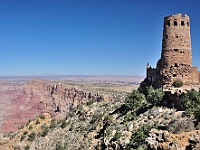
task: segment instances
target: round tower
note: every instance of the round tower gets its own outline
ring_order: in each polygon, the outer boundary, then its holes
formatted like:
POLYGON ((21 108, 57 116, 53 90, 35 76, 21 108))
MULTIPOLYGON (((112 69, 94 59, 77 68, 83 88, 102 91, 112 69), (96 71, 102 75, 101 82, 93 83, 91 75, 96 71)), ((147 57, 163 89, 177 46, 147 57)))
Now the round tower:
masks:
POLYGON ((164 18, 164 27, 163 31, 162 48, 161 60, 160 69, 165 71, 169 70, 171 66, 175 66, 186 65, 192 66, 192 56, 191 47, 190 28, 190 21, 189 16, 180 14, 178 14, 174 15, 168 16, 164 18))

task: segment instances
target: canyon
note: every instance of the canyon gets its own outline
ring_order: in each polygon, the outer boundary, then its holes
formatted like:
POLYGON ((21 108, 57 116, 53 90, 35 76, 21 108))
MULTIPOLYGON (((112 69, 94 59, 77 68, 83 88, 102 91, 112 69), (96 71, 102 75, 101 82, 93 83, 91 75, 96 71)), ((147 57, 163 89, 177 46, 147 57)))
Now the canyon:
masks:
POLYGON ((127 92, 130 92, 133 88, 137 88, 138 78, 134 78, 134 80, 129 80, 132 78, 124 78, 122 79, 118 77, 96 76, 88 77, 90 76, 69 76, 65 77, 51 76, 45 76, 40 77, 36 77, 39 79, 28 77, 21 77, 1 78, 0 81, 0 134, 1 135, 16 131, 27 122, 35 118, 43 113, 50 113, 52 117, 58 120, 63 119, 66 115, 71 109, 79 104, 83 104, 90 100, 101 101, 111 101, 117 98, 123 98, 122 94, 125 96, 127 92), (136 84, 132 84, 133 81, 136 84))

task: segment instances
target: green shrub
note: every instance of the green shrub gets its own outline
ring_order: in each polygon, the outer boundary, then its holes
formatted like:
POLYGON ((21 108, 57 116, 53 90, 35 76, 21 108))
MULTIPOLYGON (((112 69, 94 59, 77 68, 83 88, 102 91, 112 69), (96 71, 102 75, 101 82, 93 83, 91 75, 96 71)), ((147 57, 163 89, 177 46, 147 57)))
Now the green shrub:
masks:
POLYGON ((57 124, 55 120, 56 119, 53 119, 51 120, 50 129, 52 129, 56 128, 57 124))
POLYGON ((39 131, 37 135, 39 138, 41 135, 41 133, 39 131))
POLYGON ((61 128, 65 128, 67 125, 65 118, 63 121, 62 119, 62 122, 60 126, 61 128))
POLYGON ((95 101, 93 98, 92 100, 88 101, 87 104, 88 106, 93 104, 95 101))
POLYGON ((22 135, 20 139, 20 141, 22 141, 27 137, 24 135, 22 135))
POLYGON ((40 122, 38 118, 36 121, 36 124, 40 124, 40 122))
POLYGON ((108 124, 108 125, 111 124, 114 118, 114 116, 112 115, 108 115, 104 118, 104 122, 108 124))
POLYGON ((33 132, 32 133, 28 135, 28 140, 32 142, 35 138, 36 134, 37 133, 33 132))
POLYGON ((134 112, 128 111, 130 112, 127 112, 124 118, 124 121, 123 122, 125 123, 132 120, 136 118, 136 112, 134 112))
POLYGON ((73 131, 74 130, 74 126, 75 125, 71 124, 69 130, 69 131, 73 131))
POLYGON ((75 116, 75 112, 73 111, 72 110, 69 114, 69 117, 74 117, 75 116))
POLYGON ((65 119, 66 121, 69 117, 70 116, 66 115, 65 119))
POLYGON ((77 107, 78 110, 81 111, 83 110, 83 105, 82 104, 78 104, 77 107))
POLYGON ((18 129, 23 129, 24 127, 24 125, 20 125, 22 126, 18 127, 18 129))
POLYGON ((42 137, 44 137, 48 134, 49 130, 47 126, 41 134, 42 137))
POLYGON ((141 93, 137 90, 133 90, 132 93, 128 94, 128 95, 125 99, 125 103, 128 108, 134 110, 137 108, 142 107, 140 106, 145 106, 147 102, 146 103, 146 98, 144 94, 141 93))
POLYGON ((98 113, 94 113, 94 116, 93 114, 92 118, 90 122, 91 124, 101 120, 103 115, 103 114, 98 113))
POLYGON ((157 89, 155 89, 151 86, 147 88, 147 101, 150 103, 155 106, 155 105, 159 105, 163 99, 164 95, 164 93, 161 88, 157 89))
POLYGON ((27 135, 28 133, 29 132, 25 131, 24 130, 23 135, 27 135))
POLYGON ((178 88, 183 86, 183 81, 182 81, 179 79, 178 79, 174 81, 173 84, 174 87, 178 88))
POLYGON ((56 150, 64 150, 64 147, 61 141, 58 141, 56 144, 56 150))
POLYGON ((95 122, 91 124, 88 126, 88 131, 92 131, 96 129, 98 125, 98 122, 95 122))
POLYGON ((197 120, 198 121, 200 121, 200 92, 195 91, 197 90, 191 89, 193 90, 188 91, 183 97, 181 101, 181 105, 180 103, 182 110, 185 110, 187 114, 194 116, 197 120))
POLYGON ((155 125, 144 124, 135 131, 132 133, 131 140, 127 146, 126 145, 126 149, 129 149, 134 148, 132 149, 144 148, 146 149, 147 148, 145 142, 146 139, 149 135, 150 130, 153 128, 157 128, 157 126, 155 125))
POLYGON ((29 128, 29 130, 33 129, 32 125, 30 125, 29 128))
POLYGON ((116 140, 120 139, 120 138, 122 135, 123 134, 117 131, 114 136, 113 138, 116 140))
POLYGON ((29 150, 30 148, 30 146, 26 145, 24 148, 24 150, 29 150))
POLYGON ((45 116, 44 115, 40 115, 39 118, 41 119, 45 119, 45 116))

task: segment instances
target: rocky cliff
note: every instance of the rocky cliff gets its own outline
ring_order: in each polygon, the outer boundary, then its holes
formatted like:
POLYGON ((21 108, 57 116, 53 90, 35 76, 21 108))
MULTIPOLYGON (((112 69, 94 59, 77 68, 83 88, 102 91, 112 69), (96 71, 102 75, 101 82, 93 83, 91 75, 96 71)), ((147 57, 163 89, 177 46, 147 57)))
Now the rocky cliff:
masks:
MULTIPOLYGON (((1 127, 3 120, 4 122, 4 118, 7 114, 7 111, 6 110, 10 105, 12 101, 12 99, 14 99, 18 97, 20 93, 21 89, 22 90, 24 83, 18 82, 17 83, 15 82, 0 81, 0 127, 1 127)), ((1 136, 1 132, 0 130, 0 134, 1 136)))
POLYGON ((7 109, 4 109, 4 114, 1 114, 2 118, 0 129, 0 133, 4 133, 5 134, 11 131, 16 131, 20 126, 24 124, 29 120, 33 119, 40 114, 47 112, 51 114, 54 118, 58 119, 62 119, 66 114, 70 110, 74 107, 81 103, 84 103, 92 99, 99 101, 99 100, 103 100, 103 96, 97 93, 93 93, 86 91, 80 91, 74 88, 70 88, 65 84, 60 83, 56 82, 52 82, 45 80, 31 79, 20 89, 16 89, 15 93, 17 93, 14 97, 10 97, 9 102, 7 98, 5 105, 3 99, 5 98, 1 98, 1 105, 7 109))

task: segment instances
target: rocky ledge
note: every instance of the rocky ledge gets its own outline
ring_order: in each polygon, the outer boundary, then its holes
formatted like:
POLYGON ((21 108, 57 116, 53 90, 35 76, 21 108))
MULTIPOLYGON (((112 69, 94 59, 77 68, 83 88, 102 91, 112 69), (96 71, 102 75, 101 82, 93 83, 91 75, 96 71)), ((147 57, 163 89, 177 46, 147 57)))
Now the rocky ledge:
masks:
POLYGON ((151 129, 149 136, 146 140, 147 145, 152 149, 157 150, 186 150, 190 149, 195 150, 199 150, 200 148, 200 130, 193 130, 189 132, 185 132, 178 134, 173 134, 166 130, 161 130, 151 129))

